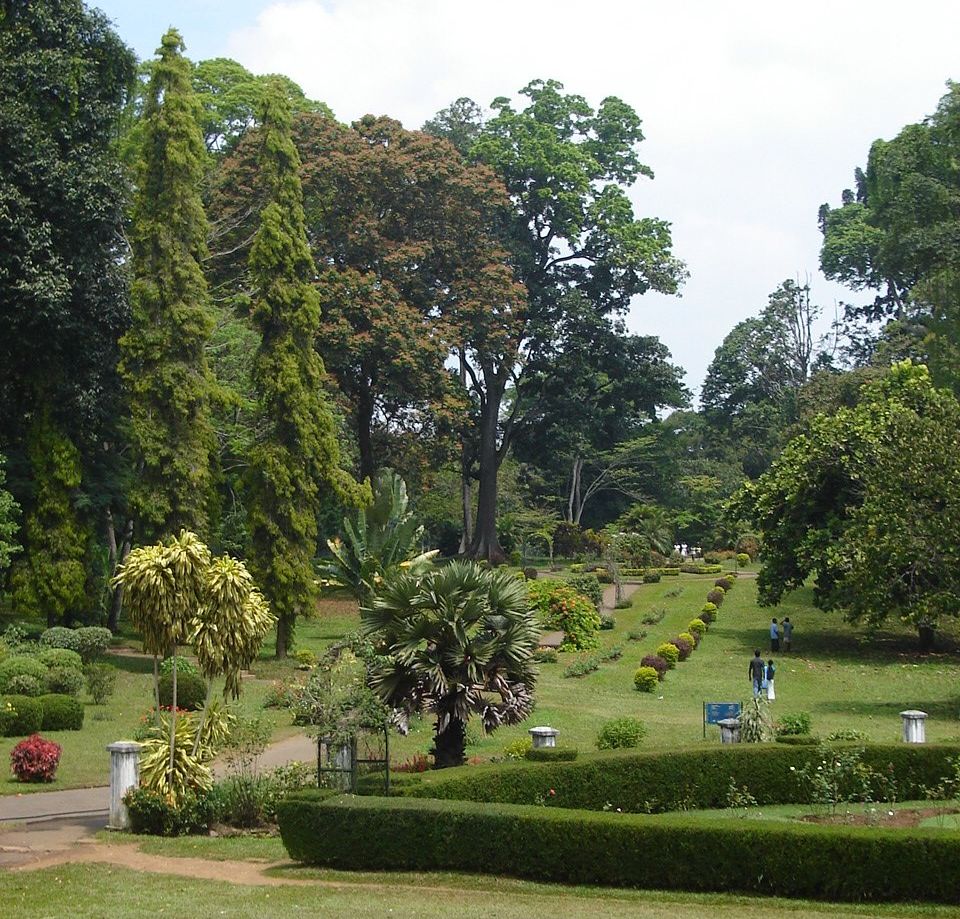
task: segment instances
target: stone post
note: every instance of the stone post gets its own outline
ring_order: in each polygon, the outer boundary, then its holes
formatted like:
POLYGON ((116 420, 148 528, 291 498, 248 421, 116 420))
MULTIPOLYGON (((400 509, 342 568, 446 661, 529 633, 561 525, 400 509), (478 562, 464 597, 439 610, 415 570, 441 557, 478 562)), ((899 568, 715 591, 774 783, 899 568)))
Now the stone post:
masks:
POLYGON ((720 719, 717 723, 720 729, 721 744, 729 744, 740 743, 740 726, 739 719, 735 718, 720 719))
POLYGON ((903 741, 907 743, 913 743, 920 744, 925 743, 925 720, 928 716, 925 712, 917 710, 908 710, 900 712, 900 715, 903 720, 903 741))
POLYGON ((110 752, 110 803, 108 828, 113 829, 129 829, 129 816, 123 798, 130 789, 139 786, 139 757, 141 744, 131 741, 120 741, 108 745, 106 749, 110 752))
POLYGON ((531 736, 534 749, 549 747, 556 747, 557 744, 556 739, 559 733, 559 730, 546 726, 539 726, 529 729, 528 732, 531 736))

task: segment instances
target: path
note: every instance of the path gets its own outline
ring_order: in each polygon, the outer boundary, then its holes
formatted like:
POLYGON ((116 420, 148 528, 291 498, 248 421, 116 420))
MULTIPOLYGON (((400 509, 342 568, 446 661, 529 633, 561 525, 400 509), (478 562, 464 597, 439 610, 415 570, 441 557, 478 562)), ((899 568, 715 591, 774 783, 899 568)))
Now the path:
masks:
MULTIPOLYGON (((604 586, 602 604, 602 612, 611 612, 615 610, 616 604, 616 590, 615 585, 604 586)), ((624 582, 622 585, 622 595, 624 599, 629 599, 641 585, 638 583, 632 583, 624 582)))

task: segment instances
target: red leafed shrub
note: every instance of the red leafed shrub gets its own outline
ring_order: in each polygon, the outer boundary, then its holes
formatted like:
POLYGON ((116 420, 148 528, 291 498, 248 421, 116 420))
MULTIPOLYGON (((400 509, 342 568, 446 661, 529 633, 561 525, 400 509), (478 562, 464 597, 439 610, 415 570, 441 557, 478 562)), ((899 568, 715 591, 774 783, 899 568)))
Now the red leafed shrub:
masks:
POLYGON ((667 663, 663 658, 656 655, 647 655, 641 659, 640 665, 651 667, 657 671, 658 680, 664 680, 668 667, 667 663))
POLYGON ((11 767, 18 780, 22 782, 53 782, 60 759, 62 749, 59 744, 45 739, 38 734, 34 734, 16 745, 11 752, 11 767))
POLYGON ((686 661, 690 656, 694 646, 689 642, 679 637, 672 639, 668 642, 678 648, 680 661, 686 661))
POLYGON ((412 773, 420 773, 425 772, 432 768, 431 762, 427 755, 422 753, 417 753, 410 759, 392 767, 393 771, 397 772, 412 773))

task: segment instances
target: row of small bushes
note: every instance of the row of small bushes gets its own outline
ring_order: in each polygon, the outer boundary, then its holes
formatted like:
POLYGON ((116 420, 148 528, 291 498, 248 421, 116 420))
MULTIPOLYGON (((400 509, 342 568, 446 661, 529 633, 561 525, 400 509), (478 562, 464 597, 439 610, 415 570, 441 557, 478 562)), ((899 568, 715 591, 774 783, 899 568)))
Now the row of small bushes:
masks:
POLYGON ((0 697, 0 735, 7 737, 23 736, 33 734, 39 731, 79 730, 83 727, 84 713, 84 706, 76 699, 71 696, 62 694, 46 694, 36 697, 9 695, 0 697))
MULTIPOLYGON (((685 750, 582 755, 575 763, 537 765, 507 763, 453 768, 425 773, 403 791, 405 795, 495 803, 531 804, 552 787, 556 793, 550 804, 561 807, 600 810, 612 804, 626 812, 656 812, 687 808, 723 808, 727 805, 730 783, 746 789, 760 805, 804 803, 808 792, 794 773, 819 757, 815 747, 774 744, 740 744, 685 750)), ((960 754, 960 745, 906 745, 858 744, 864 764, 892 776, 900 800, 922 798, 925 788, 934 787, 955 773, 951 761, 960 754)))
POLYGON ((745 823, 689 817, 665 819, 642 815, 562 810, 535 806, 481 805, 460 801, 335 797, 316 791, 296 793, 277 807, 281 838, 291 857, 307 864, 348 870, 465 871, 566 883, 699 891, 731 891, 834 900, 927 900, 957 903, 960 889, 960 836, 906 831, 884 835, 862 828, 745 823))

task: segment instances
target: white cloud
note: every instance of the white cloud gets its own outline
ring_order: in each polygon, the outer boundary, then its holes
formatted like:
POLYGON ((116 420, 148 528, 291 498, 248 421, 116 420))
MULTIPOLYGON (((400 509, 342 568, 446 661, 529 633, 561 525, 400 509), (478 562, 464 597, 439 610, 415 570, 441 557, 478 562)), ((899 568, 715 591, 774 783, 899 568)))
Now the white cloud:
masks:
POLYGON ((638 331, 660 334, 698 386, 714 348, 735 322, 757 312, 779 280, 811 272, 819 299, 829 306, 842 291, 816 275, 818 251, 817 208, 824 201, 836 202, 876 136, 892 136, 904 124, 932 112, 948 77, 959 77, 955 52, 960 4, 928 1, 908 7, 890 2, 669 2, 486 0, 482 3, 434 0, 301 0, 267 5, 252 26, 227 34, 224 51, 257 72, 285 72, 347 121, 369 112, 392 115, 414 128, 456 97, 467 95, 484 104, 499 95, 509 95, 534 78, 557 78, 595 104, 608 93, 623 97, 641 114, 647 139, 641 152, 658 176, 633 191, 638 210, 673 221, 676 253, 688 261, 692 276, 682 299, 642 298, 634 307, 630 325, 638 331))

